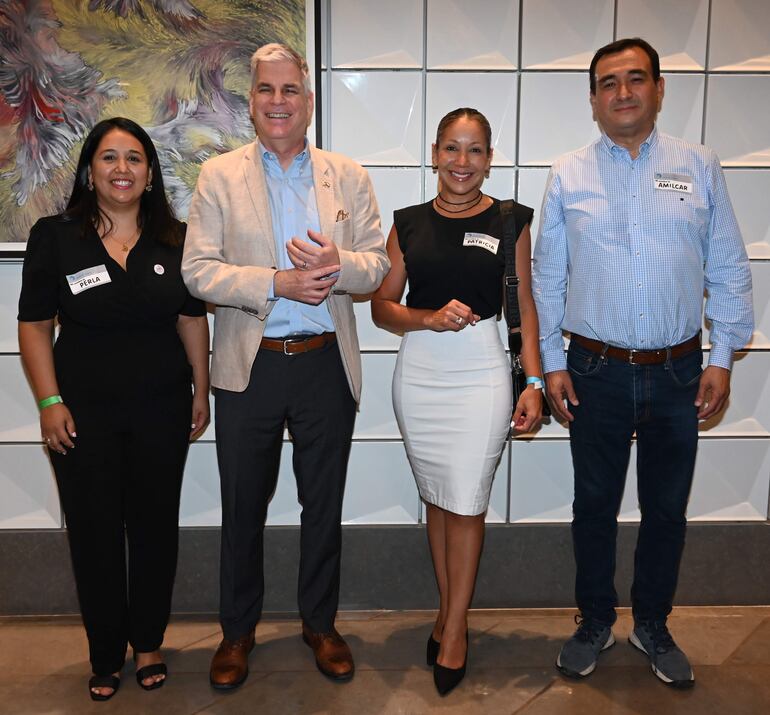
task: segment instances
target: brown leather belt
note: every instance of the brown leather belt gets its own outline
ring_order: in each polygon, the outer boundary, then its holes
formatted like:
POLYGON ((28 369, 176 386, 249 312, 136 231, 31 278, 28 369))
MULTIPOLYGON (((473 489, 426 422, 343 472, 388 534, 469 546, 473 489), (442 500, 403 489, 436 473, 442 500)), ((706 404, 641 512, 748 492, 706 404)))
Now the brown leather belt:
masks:
POLYGON ((319 349, 336 342, 336 333, 332 332, 326 332, 319 335, 291 337, 283 339, 263 338, 260 344, 260 349, 264 349, 279 352, 281 352, 286 355, 292 355, 304 353, 319 349))
POLYGON ((599 354, 603 354, 630 364, 647 365, 664 364, 670 358, 677 358, 701 348, 701 337, 699 333, 686 341, 674 346, 653 350, 641 350, 625 349, 608 345, 597 340, 592 339, 573 333, 570 339, 592 352, 599 354))

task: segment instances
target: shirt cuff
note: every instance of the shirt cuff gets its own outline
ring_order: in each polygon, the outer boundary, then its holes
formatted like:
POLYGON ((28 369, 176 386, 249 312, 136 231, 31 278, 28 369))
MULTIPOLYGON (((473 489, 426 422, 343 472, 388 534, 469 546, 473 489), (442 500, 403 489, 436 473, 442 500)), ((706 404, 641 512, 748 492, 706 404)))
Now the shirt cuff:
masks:
POLYGON ((544 373, 548 373, 567 369, 567 364, 564 350, 563 348, 544 351, 542 353, 542 364, 544 373))
POLYGON ((267 297, 267 301, 275 302, 279 299, 275 297, 274 290, 274 282, 275 274, 274 274, 269 286, 269 289, 267 297))
POLYGON ((731 370, 733 359, 733 351, 729 346, 713 345, 711 347, 708 364, 710 366, 720 367, 729 370, 731 370))

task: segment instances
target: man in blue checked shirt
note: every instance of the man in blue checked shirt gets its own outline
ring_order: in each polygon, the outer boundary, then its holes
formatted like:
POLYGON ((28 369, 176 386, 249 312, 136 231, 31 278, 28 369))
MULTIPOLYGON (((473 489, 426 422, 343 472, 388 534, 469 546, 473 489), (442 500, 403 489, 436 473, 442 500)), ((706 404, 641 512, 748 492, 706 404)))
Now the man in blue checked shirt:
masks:
POLYGON ((659 133, 654 124, 665 92, 657 52, 643 39, 621 39, 598 50, 590 65, 590 104, 603 135, 592 144, 556 160, 548 178, 534 259, 533 290, 539 316, 542 358, 550 400, 556 415, 569 424, 575 483, 572 530, 576 563, 576 601, 581 614, 577 631, 563 646, 555 664, 566 676, 583 677, 594 671, 599 653, 615 643, 611 629, 618 601, 614 586, 617 522, 633 436, 637 438, 638 493, 641 515, 632 592, 633 628, 629 641, 648 656, 654 673, 670 686, 690 687, 695 679, 686 655, 677 647, 666 626, 675 592, 686 527, 686 509, 692 481, 698 437, 698 423, 721 411, 728 395, 733 352, 747 344, 754 328, 749 264, 718 158, 710 149, 659 133), (701 334, 704 293, 711 345, 708 366, 702 370, 701 334), (562 330, 572 335, 565 359, 562 330))

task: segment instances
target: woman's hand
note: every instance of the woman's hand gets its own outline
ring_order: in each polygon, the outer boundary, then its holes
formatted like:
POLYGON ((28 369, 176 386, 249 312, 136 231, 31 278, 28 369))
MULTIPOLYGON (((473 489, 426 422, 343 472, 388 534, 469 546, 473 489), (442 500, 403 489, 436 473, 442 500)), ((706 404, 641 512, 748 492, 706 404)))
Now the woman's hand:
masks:
POLYGON ((76 436, 75 423, 69 410, 62 402, 48 406, 42 409, 40 416, 41 434, 48 448, 65 456, 67 450, 75 447, 73 440, 76 436))
POLYGON ((452 331, 457 332, 465 328, 468 324, 473 325, 480 320, 480 316, 472 312, 471 308, 457 300, 453 299, 443 307, 426 315, 424 322, 427 328, 436 332, 452 331))
POLYGON ((210 409, 209 404, 208 391, 196 390, 193 397, 192 410, 192 418, 191 429, 189 439, 193 441, 202 434, 209 422, 210 418, 210 409))
POLYGON ((520 396, 515 408, 512 418, 511 423, 512 428, 518 432, 525 433, 531 431, 540 420, 542 416, 542 411, 543 389, 536 389, 530 384, 520 396))

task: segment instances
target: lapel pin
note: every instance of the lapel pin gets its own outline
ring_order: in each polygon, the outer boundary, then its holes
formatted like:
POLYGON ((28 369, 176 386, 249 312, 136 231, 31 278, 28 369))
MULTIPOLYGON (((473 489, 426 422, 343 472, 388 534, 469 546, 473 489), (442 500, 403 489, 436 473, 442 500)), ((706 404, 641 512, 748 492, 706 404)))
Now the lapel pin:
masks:
POLYGON ((322 183, 323 188, 329 189, 331 186, 330 182, 328 180, 324 179, 322 182, 322 183))

